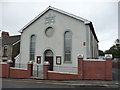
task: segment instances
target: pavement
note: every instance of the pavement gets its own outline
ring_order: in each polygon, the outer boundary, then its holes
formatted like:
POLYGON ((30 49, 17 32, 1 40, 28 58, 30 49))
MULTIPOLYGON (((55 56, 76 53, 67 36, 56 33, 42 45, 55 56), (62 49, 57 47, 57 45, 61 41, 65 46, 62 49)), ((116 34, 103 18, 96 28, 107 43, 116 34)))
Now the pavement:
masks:
POLYGON ((119 84, 118 81, 109 81, 95 80, 45 80, 43 81, 42 79, 42 82, 48 83, 46 82, 50 83, 49 82, 52 84, 57 84, 64 85, 62 84, 66 85, 70 85, 81 86, 100 86, 103 87, 101 86, 105 87, 103 86, 108 87, 116 87, 120 86, 120 82, 119 84))
POLYGON ((113 80, 45 80, 41 79, 38 77, 31 77, 31 79, 41 81, 44 83, 49 83, 50 82, 52 84, 56 84, 69 85, 84 86, 88 86, 86 87, 90 86, 88 87, 93 86, 98 87, 96 86, 101 87, 120 87, 120 77, 119 79, 120 73, 120 69, 116 68, 113 68, 112 73, 113 73, 112 77, 113 75, 113 80))

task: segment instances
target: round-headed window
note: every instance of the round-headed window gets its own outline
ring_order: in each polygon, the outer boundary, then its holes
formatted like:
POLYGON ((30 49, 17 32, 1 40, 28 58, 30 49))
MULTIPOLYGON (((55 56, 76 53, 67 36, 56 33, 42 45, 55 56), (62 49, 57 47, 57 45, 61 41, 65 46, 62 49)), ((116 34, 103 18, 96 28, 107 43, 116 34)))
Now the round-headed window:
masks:
POLYGON ((48 27, 45 31, 45 33, 47 37, 51 37, 53 35, 54 31, 52 27, 48 27))

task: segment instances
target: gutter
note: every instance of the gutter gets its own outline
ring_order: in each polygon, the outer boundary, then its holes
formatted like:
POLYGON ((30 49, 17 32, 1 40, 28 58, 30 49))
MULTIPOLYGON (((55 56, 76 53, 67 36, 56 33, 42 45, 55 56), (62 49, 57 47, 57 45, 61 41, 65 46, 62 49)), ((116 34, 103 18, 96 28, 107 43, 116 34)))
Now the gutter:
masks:
POLYGON ((11 45, 13 46, 20 42, 22 40, 19 40, 14 43, 11 45))

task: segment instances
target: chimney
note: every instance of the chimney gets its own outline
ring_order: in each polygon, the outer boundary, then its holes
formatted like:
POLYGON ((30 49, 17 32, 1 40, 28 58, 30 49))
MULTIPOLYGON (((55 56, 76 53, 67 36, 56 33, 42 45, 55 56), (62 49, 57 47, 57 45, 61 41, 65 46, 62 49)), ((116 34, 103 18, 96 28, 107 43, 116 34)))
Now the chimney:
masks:
POLYGON ((3 31, 1 35, 1 37, 9 37, 9 32, 7 32, 3 31))

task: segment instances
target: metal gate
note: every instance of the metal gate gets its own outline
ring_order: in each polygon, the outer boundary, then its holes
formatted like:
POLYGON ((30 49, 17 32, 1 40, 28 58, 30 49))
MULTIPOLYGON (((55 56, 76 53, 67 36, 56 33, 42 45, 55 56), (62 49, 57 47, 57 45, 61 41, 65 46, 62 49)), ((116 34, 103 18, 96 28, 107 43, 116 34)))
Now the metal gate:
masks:
POLYGON ((33 77, 37 77, 38 78, 43 79, 43 65, 39 64, 33 64, 33 77))

